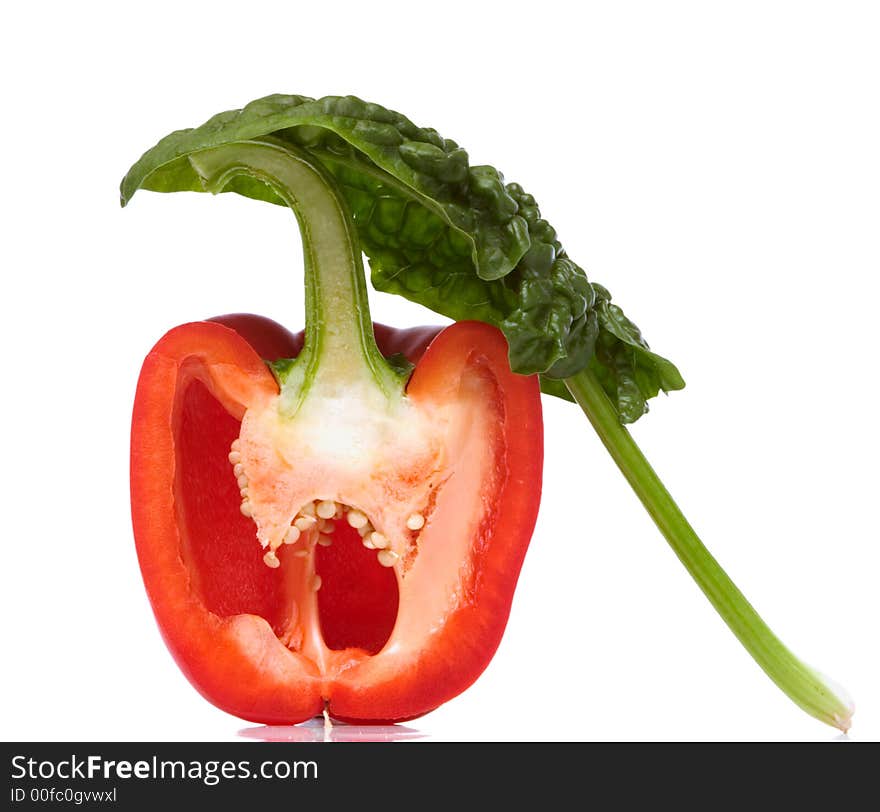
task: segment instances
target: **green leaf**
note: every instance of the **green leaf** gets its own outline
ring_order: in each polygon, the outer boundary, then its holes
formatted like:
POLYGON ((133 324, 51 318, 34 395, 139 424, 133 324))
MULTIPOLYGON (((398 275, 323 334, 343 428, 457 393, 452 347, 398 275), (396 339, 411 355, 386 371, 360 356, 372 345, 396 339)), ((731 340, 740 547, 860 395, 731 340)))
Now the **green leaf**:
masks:
MULTIPOLYGON (((429 128, 420 128, 401 114, 353 97, 328 97, 316 100, 297 95, 272 95, 216 116, 198 128, 173 132, 142 156, 122 181, 121 201, 124 206, 139 188, 161 191, 205 191, 187 156, 204 149, 238 141, 269 140, 302 148, 335 177, 350 208, 377 289, 398 294, 456 320, 475 319, 497 325, 509 340, 511 368, 522 374, 541 373, 543 391, 571 398, 561 381, 590 366, 625 422, 632 422, 647 411, 647 401, 661 391, 683 388, 684 382, 672 363, 650 351, 639 331, 611 301, 606 289, 588 281, 584 271, 566 255, 553 229, 541 216, 534 198, 490 166, 469 166, 467 152, 429 128)), ((285 203, 258 179, 238 175, 223 190, 281 205, 285 203)))

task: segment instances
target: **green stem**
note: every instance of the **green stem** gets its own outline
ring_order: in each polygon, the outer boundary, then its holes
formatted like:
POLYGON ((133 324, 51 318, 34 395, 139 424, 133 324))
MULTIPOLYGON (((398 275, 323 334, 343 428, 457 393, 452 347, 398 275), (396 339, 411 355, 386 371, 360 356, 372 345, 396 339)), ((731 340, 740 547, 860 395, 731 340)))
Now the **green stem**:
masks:
POLYGON ((294 413, 307 394, 318 389, 326 396, 360 385, 378 387, 387 398, 401 390, 400 374, 382 356, 375 342, 370 315, 360 246, 352 218, 334 180, 308 156, 294 147, 267 142, 248 141, 233 143, 192 153, 188 158, 208 191, 219 193, 236 177, 243 175, 266 183, 294 211, 300 227, 304 252, 306 292, 305 298, 306 320, 304 350, 296 361, 274 365, 288 400, 288 409, 294 413))
POLYGON ((620 422, 616 411, 593 373, 587 369, 566 380, 567 386, 589 419, 625 477, 680 560, 732 631, 769 677, 800 707, 815 718, 846 731, 849 727, 853 709, 848 701, 839 697, 820 675, 797 659, 773 633, 700 540, 625 427, 620 422))

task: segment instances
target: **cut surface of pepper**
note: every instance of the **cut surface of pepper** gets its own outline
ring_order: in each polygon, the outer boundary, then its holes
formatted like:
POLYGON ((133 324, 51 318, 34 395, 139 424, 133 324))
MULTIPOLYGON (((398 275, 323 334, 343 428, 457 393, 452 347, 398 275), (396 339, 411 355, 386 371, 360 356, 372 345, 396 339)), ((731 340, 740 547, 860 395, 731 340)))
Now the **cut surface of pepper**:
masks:
POLYGON ((498 329, 478 322, 460 322, 446 329, 395 330, 370 323, 359 247, 348 214, 329 177, 293 149, 255 142, 207 150, 189 157, 209 190, 219 191, 236 176, 260 179, 285 198, 301 222, 306 266, 306 329, 296 336, 268 319, 240 314, 179 326, 162 338, 144 362, 136 397, 132 434, 132 498, 135 535, 145 584, 166 642, 189 679, 211 702, 240 717, 266 723, 296 723, 328 709, 335 718, 362 721, 402 720, 421 715, 466 689, 488 664, 503 634, 516 581, 536 518, 541 486, 542 428, 538 378, 512 374, 507 359, 507 343, 498 329))

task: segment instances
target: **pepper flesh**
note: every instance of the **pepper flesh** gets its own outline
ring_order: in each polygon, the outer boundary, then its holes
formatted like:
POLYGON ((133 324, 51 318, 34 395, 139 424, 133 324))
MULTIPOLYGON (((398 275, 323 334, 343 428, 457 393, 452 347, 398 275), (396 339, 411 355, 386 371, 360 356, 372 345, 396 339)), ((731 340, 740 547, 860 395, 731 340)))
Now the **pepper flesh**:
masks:
MULTIPOLYGON (((208 699, 237 716, 265 723, 296 723, 321 712, 326 705, 335 717, 363 721, 402 720, 423 714, 465 689, 483 671, 499 642, 538 508, 542 454, 540 402, 536 378, 511 374, 506 359, 506 342, 496 329, 479 323, 460 323, 440 333, 426 349, 410 379, 406 398, 434 409, 454 405, 463 387, 487 397, 471 401, 471 407, 490 401, 491 421, 471 410, 470 417, 492 434, 481 439, 491 450, 493 464, 477 483, 458 476, 465 490, 484 489, 464 518, 473 535, 455 538, 422 531, 414 566, 406 572, 396 566, 400 608, 386 645, 374 656, 361 649, 332 650, 314 633, 321 621, 315 605, 301 608, 293 598, 307 562, 281 549, 279 570, 266 569, 251 521, 239 513, 235 482, 224 457, 248 409, 278 396, 278 385, 260 357, 238 332, 217 323, 195 323, 174 329, 160 341, 145 361, 136 398, 132 438, 132 497, 135 534, 145 583, 166 642, 187 676, 208 699), (227 472, 229 483, 222 510, 220 494, 192 493, 181 474, 193 474, 193 439, 181 436, 185 424, 212 408, 211 426, 221 408, 227 418, 224 435, 200 446, 208 456, 194 465, 227 472), (289 631, 296 623, 309 625, 298 634, 289 631), (260 611, 237 611, 249 603, 260 611), (238 604, 228 593, 241 594, 238 604), (451 542, 458 555, 449 557, 451 542)), ((301 340, 260 319, 239 316, 225 319, 261 347, 288 354, 301 340)), ((412 343, 412 333, 376 328, 384 353, 412 343)), ((455 519, 461 488, 437 516, 455 519)), ((198 437, 205 442, 208 427, 202 424, 198 437)))

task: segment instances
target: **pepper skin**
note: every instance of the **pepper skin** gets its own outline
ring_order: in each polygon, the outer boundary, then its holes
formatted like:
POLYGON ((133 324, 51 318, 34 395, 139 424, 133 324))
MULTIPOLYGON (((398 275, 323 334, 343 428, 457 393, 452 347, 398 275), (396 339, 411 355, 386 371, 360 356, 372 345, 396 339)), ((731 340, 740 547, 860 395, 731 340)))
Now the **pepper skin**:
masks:
MULTIPOLYGON (((416 365, 405 387, 406 409, 428 418, 412 423, 431 434, 425 455, 416 432, 408 445, 376 451, 362 485, 352 486, 344 449, 337 460, 318 436, 320 455, 312 459, 301 444, 292 464, 272 463, 262 472, 254 466, 261 434, 249 446, 241 423, 248 414, 275 414, 265 405, 279 402, 279 384, 263 359, 294 358, 303 348, 303 333, 294 335, 267 318, 238 314, 180 326, 167 333, 147 356, 139 379, 132 422, 131 485, 133 524, 142 576, 159 626, 170 651, 192 684, 213 704, 243 719, 270 724, 295 724, 327 710, 335 719, 364 723, 401 721, 423 715, 466 689, 486 667, 500 641, 540 500, 543 442, 538 379, 510 372, 505 339, 496 328, 477 322, 460 322, 438 332, 436 328, 398 330, 375 324, 375 337, 383 357, 401 353, 416 365), (330 546, 321 546, 313 529, 277 549, 277 566, 267 566, 253 518, 242 514, 240 488, 229 461, 231 444, 242 434, 243 464, 250 463, 252 489, 264 480, 309 495, 307 505, 335 500, 339 511, 362 509, 391 540, 395 564, 381 567, 354 527, 338 512, 330 546), (417 532, 406 529, 401 492, 424 522, 417 532), (404 447, 417 449, 412 459, 399 452, 404 447)), ((255 517, 262 506, 253 492, 255 517)), ((265 496, 267 517, 274 497, 265 496)))

